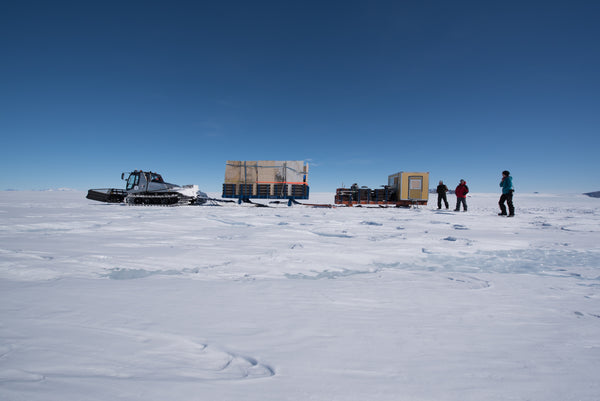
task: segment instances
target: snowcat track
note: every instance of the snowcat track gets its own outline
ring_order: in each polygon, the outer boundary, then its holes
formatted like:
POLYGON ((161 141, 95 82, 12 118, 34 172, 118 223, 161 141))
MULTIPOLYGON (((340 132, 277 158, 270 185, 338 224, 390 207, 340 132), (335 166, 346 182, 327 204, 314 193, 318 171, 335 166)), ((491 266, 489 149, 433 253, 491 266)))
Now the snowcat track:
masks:
POLYGON ((130 194, 125 197, 125 203, 130 206, 173 206, 188 205, 191 203, 191 199, 187 197, 184 197, 177 193, 154 194, 150 193, 143 194, 130 194))

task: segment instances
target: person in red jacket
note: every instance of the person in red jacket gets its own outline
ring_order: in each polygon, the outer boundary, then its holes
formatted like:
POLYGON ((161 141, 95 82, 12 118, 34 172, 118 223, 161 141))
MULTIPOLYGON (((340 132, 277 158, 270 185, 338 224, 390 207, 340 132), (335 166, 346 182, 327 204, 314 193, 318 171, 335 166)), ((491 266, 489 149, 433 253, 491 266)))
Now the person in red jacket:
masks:
POLYGON ((467 186, 465 181, 461 178, 459 185, 456 187, 455 192, 457 199, 457 201, 455 211, 459 211, 460 210, 460 206, 462 203, 464 211, 467 211, 466 195, 468 194, 469 190, 468 186, 467 186))

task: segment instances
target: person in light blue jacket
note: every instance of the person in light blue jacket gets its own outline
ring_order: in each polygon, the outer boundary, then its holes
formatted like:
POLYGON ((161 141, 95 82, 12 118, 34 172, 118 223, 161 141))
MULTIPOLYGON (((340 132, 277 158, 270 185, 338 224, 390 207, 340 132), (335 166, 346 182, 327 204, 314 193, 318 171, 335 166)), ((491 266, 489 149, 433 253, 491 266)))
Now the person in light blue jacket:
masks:
POLYGON ((514 190, 511 177, 509 171, 506 170, 502 172, 502 179, 500 183, 500 187, 502 188, 502 194, 499 201, 499 206, 501 211, 498 215, 504 216, 513 217, 514 215, 513 194, 514 190), (508 216, 507 214, 507 210, 504 204, 505 202, 508 206, 508 216))

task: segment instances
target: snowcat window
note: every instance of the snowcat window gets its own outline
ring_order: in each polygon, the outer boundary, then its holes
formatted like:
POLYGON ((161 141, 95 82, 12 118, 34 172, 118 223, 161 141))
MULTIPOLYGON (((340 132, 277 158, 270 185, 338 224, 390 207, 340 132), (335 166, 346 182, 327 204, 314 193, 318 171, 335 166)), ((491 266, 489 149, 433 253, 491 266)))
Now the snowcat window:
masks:
POLYGON ((152 182, 163 183, 163 181, 162 177, 158 174, 152 173, 151 178, 151 180, 152 182))
POLYGON ((130 174, 127 180, 126 190, 132 190, 135 186, 139 184, 139 174, 133 173, 131 174, 130 174))

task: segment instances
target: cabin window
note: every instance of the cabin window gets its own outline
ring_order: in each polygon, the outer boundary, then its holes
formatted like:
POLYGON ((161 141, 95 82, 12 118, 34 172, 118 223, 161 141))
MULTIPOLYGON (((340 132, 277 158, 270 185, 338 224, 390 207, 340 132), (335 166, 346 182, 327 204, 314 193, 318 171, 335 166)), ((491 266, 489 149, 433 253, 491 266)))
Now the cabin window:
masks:
POLYGON ((164 182, 160 174, 152 173, 151 174, 151 182, 162 183, 164 182))
POLYGON ((127 181, 126 190, 130 190, 134 189, 135 186, 139 185, 139 173, 131 173, 128 178, 127 181))
POLYGON ((410 188, 408 189, 415 190, 421 190, 422 188, 422 178, 411 178, 410 181, 410 188))

